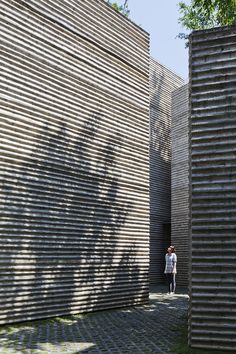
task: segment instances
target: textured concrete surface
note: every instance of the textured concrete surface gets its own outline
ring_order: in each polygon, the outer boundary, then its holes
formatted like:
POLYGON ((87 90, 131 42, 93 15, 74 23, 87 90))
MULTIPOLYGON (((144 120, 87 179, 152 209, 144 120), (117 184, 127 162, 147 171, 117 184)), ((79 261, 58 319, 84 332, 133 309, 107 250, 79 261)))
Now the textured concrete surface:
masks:
POLYGON ((125 353, 141 353, 148 354, 153 353, 157 354, 172 353, 172 348, 177 339, 181 325, 185 322, 188 304, 188 297, 185 291, 181 291, 177 294, 171 296, 166 294, 166 289, 158 287, 153 289, 150 295, 150 305, 136 307, 98 312, 85 315, 70 316, 42 321, 24 323, 0 328, 0 353, 63 353, 100 353, 118 354, 125 353))
POLYGON ((235 167, 236 135, 235 129, 236 125, 236 87, 235 83, 236 55, 236 25, 192 32, 190 42, 189 65, 190 85, 189 151, 190 161, 190 199, 189 212, 191 217, 189 234, 191 241, 191 251, 189 255, 190 260, 191 296, 189 316, 189 341, 192 347, 199 351, 200 349, 228 351, 236 352, 236 313, 235 309, 236 301, 236 235, 235 231, 236 221, 236 171, 235 167))
POLYGON ((42 317, 90 311, 96 309, 116 308, 120 306, 146 304, 148 300, 149 270, 149 54, 149 34, 119 14, 102 0, 77 1, 63 0, 0 0, 1 28, 1 104, 0 125, 1 165, 0 211, 1 217, 0 242, 1 255, 0 264, 0 304, 0 324, 37 319, 42 317))

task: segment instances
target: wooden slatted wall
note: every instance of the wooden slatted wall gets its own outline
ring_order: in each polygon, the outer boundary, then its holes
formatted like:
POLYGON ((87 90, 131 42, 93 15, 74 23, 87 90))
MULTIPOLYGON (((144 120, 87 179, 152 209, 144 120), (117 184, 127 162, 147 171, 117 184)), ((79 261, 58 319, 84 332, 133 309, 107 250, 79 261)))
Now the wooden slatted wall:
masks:
POLYGON ((190 247, 189 240, 189 139, 188 135, 189 109, 188 85, 186 84, 173 92, 172 99, 172 123, 171 134, 172 146, 171 169, 171 243, 175 246, 178 259, 177 274, 177 284, 181 286, 188 286, 189 272, 190 247))
POLYGON ((0 114, 1 208, 0 241, 1 247, 0 269, 1 273, 0 284, 0 324, 5 323, 143 303, 148 302, 149 282, 149 50, 149 37, 147 33, 115 11, 103 0, 0 0, 1 49, 0 114))
POLYGON ((236 324, 236 218, 236 87, 236 26, 231 26, 204 31, 194 32, 191 39, 190 65, 191 83, 191 122, 190 126, 191 138, 191 211, 192 217, 191 224, 192 246, 191 290, 189 339, 192 347, 203 348, 229 350, 236 352, 236 338, 235 334, 236 324))
POLYGON ((164 263, 164 258, 166 250, 170 243, 170 226, 171 218, 170 214, 171 202, 171 143, 170 139, 171 117, 171 97, 172 91, 183 85, 184 81, 178 76, 164 66, 160 64, 151 58, 150 67, 150 132, 151 136, 150 141, 150 279, 151 283, 159 283, 163 282, 164 263))

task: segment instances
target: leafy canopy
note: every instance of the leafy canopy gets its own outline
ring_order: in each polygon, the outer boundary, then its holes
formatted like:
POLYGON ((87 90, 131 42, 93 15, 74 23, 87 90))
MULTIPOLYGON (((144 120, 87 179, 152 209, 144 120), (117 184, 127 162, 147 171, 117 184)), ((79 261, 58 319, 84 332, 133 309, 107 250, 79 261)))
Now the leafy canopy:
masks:
POLYGON ((110 0, 106 1, 117 11, 123 14, 124 16, 129 17, 130 11, 128 8, 128 0, 125 0, 123 4, 124 5, 120 5, 116 2, 111 2, 110 0))
MULTIPOLYGON (((180 15, 179 21, 185 29, 190 30, 195 30, 206 29, 214 27, 236 24, 236 0, 192 0, 189 6, 183 2, 178 3, 180 15)), ((180 33, 179 36, 181 38, 188 38, 184 33, 180 33)))

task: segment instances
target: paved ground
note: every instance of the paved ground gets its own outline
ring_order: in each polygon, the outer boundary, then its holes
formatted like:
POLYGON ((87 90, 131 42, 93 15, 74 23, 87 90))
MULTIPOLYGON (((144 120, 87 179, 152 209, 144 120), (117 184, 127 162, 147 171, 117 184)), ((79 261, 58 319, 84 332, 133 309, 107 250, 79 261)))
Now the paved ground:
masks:
POLYGON ((114 354, 159 354, 172 353, 171 349, 179 334, 179 328, 186 320, 186 316, 188 304, 188 297, 185 292, 172 296, 162 294, 166 290, 162 288, 156 288, 150 295, 150 305, 127 309, 114 310, 99 312, 82 316, 76 316, 38 322, 34 322, 15 326, 4 327, 0 329, 0 353, 8 354, 15 353, 34 353, 43 354, 50 353, 71 354, 80 353, 99 354, 105 353, 114 354))

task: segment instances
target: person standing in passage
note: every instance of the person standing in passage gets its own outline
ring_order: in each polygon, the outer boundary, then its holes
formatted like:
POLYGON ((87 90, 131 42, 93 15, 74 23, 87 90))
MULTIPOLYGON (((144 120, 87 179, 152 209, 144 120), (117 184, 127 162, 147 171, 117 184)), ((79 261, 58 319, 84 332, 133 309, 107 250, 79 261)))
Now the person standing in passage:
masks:
POLYGON ((172 253, 172 246, 167 249, 167 254, 166 252, 165 259, 166 264, 165 267, 165 272, 167 280, 168 286, 168 294, 174 294, 175 290, 175 279, 176 269, 177 257, 174 251, 172 253))
POLYGON ((172 285, 173 287, 172 292, 175 293, 176 289, 176 279, 177 267, 176 269, 177 262, 177 258, 176 251, 174 246, 170 246, 172 254, 174 255, 174 260, 175 264, 173 274, 173 285, 172 285))

